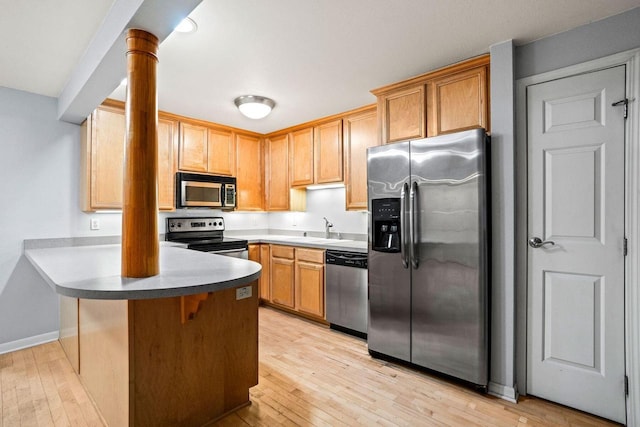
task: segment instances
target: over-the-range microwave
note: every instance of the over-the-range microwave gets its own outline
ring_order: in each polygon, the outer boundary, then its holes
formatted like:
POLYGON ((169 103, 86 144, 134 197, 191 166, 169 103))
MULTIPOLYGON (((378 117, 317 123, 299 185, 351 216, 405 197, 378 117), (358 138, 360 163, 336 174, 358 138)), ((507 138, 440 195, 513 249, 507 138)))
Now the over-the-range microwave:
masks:
POLYGON ((236 206, 236 178, 232 177, 202 174, 178 172, 176 175, 176 208, 217 208, 225 210, 233 210, 236 206))

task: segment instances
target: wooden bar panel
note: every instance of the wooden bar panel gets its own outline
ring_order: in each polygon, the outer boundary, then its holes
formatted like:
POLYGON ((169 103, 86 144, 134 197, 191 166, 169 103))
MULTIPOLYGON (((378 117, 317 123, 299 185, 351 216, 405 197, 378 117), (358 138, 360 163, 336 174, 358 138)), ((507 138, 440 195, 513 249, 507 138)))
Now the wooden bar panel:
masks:
POLYGON ((135 320, 132 333, 133 359, 135 382, 132 399, 134 410, 133 425, 174 426, 196 426, 203 425, 232 410, 249 402, 248 389, 258 383, 258 347, 257 286, 252 284, 252 297, 237 301, 235 288, 209 294, 208 298, 200 303, 200 309, 195 318, 183 325, 180 319, 180 297, 133 301, 133 316, 135 320))

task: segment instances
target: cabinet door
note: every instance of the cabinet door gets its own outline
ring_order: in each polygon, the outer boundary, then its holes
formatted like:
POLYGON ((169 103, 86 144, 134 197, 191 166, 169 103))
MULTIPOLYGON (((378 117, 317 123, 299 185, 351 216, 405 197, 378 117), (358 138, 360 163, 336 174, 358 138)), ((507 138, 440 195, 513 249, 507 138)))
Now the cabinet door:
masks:
POLYGON ((261 300, 270 301, 270 245, 266 244, 261 244, 259 249, 260 251, 260 262, 262 266, 262 273, 259 279, 259 296, 261 300))
POLYGON ((344 178, 346 194, 346 210, 367 210, 367 148, 377 145, 378 141, 377 134, 376 109, 374 108, 369 111, 346 117, 344 121, 344 178))
POLYGON ((427 86, 428 98, 428 136, 434 136, 442 134, 482 127, 489 131, 488 114, 487 75, 487 68, 483 66, 460 72, 430 81, 427 86))
POLYGON ((342 128, 342 119, 316 126, 314 130, 315 145, 315 182, 319 184, 325 183, 340 182, 343 180, 343 151, 342 128))
POLYGON ((307 128, 292 133, 290 147, 290 180, 292 188, 295 186, 310 185, 314 183, 314 153, 313 128, 307 128))
POLYGON ((325 316, 324 309, 324 265, 300 261, 296 261, 295 281, 296 285, 295 293, 296 301, 296 310, 303 313, 308 314, 322 318, 325 316))
POLYGON ((90 209, 121 209, 123 200, 123 174, 125 143, 125 117, 124 110, 99 107, 92 115, 90 191, 90 209))
POLYGON ((177 138, 178 122, 164 119, 159 119, 158 123, 158 205, 160 210, 171 210, 175 209, 175 174, 177 167, 177 138))
MULTIPOLYGON (((260 244, 249 244, 248 247, 248 259, 252 261, 260 263, 260 244)), ((253 284, 257 284, 258 291, 259 293, 259 285, 260 279, 257 280, 251 283, 253 286, 253 284)), ((261 273, 264 274, 264 271, 261 273)), ((256 287, 253 288, 256 289, 256 287)))
POLYGON ((288 135, 271 138, 265 141, 265 165, 266 171, 265 209, 269 211, 284 211, 289 210, 289 201, 288 156, 288 135))
POLYGON ((397 91, 379 98, 379 106, 381 114, 382 143, 387 143, 410 139, 421 138, 426 137, 425 126, 425 94, 424 85, 422 84, 397 91))
POLYGON ((270 272, 271 273, 270 286, 271 302, 291 309, 295 309, 294 288, 294 259, 277 258, 272 255, 271 259, 270 272))
POLYGON ((240 134, 236 134, 236 143, 237 159, 236 163, 237 193, 237 210, 263 210, 263 175, 262 146, 261 139, 257 137, 240 134))
POLYGON ((208 142, 207 143, 208 128, 187 123, 180 123, 179 170, 202 172, 207 172, 208 142))
POLYGON ((208 129, 208 164, 207 168, 208 172, 220 175, 235 176, 236 162, 236 146, 233 132, 220 129, 208 129))

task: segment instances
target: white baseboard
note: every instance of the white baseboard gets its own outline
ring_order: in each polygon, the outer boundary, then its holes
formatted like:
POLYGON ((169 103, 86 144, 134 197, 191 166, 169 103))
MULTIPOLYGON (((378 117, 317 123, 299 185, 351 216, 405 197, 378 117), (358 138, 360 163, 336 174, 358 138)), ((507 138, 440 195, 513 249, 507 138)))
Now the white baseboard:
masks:
POLYGON ((518 393, 516 387, 510 387, 492 382, 490 382, 488 392, 489 394, 511 402, 517 403, 518 397, 518 393))
POLYGON ((0 343, 0 354, 8 353, 30 347, 46 343, 57 340, 59 337, 59 331, 53 331, 47 333, 34 336, 10 342, 4 343, 0 343))

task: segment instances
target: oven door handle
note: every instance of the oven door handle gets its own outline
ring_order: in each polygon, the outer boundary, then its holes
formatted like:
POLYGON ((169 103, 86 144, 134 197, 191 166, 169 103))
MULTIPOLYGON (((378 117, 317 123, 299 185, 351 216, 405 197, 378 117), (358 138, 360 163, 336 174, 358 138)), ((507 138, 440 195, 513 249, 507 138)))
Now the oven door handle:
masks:
POLYGON ((216 251, 218 250, 212 251, 208 251, 209 253, 218 254, 223 254, 238 253, 246 251, 248 251, 248 248, 243 248, 239 249, 232 249, 224 250, 216 251))

